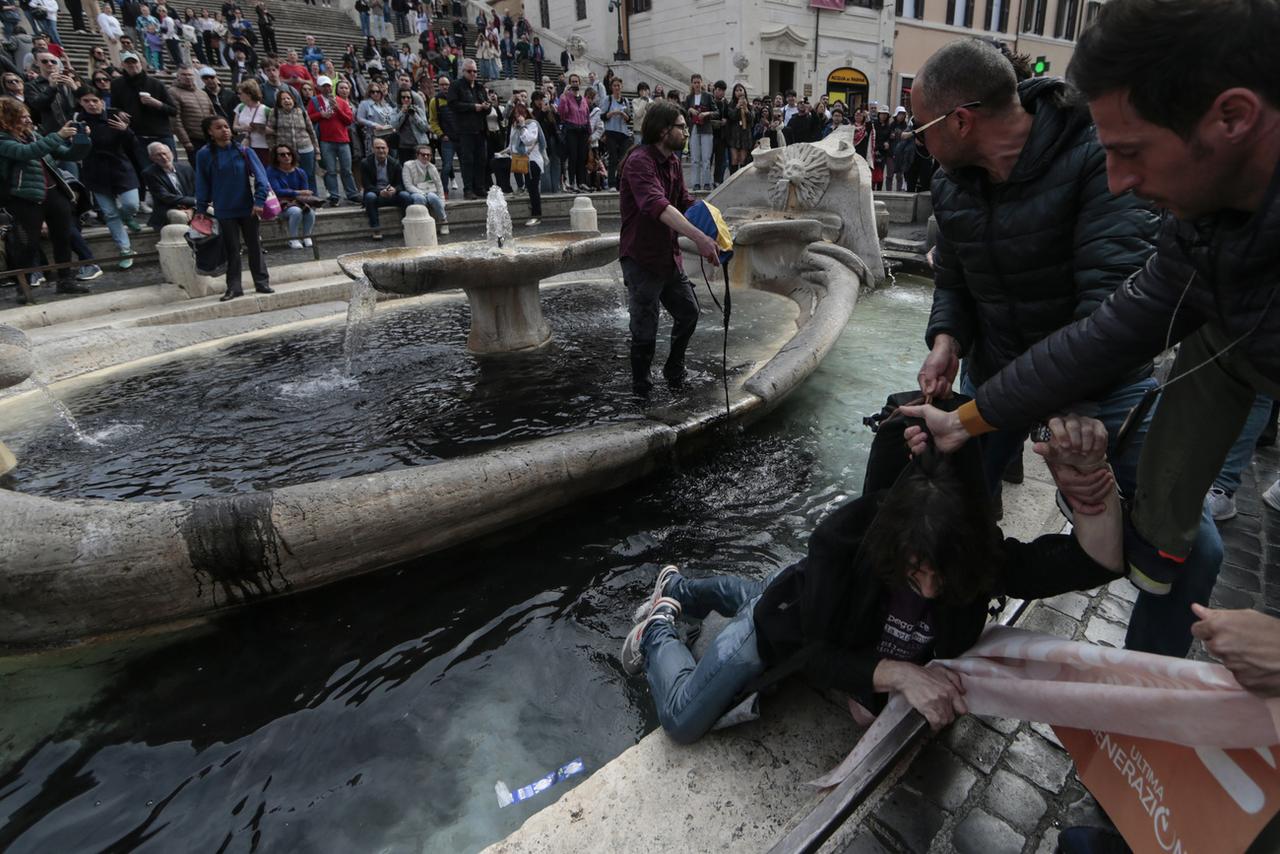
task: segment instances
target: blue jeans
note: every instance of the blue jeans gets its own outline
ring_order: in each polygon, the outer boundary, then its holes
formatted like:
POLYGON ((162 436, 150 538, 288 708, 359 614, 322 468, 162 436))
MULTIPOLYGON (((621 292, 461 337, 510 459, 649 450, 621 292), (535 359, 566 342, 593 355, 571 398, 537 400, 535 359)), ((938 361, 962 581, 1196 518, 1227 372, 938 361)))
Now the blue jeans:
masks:
POLYGON ((354 202, 360 199, 351 170, 351 149, 349 143, 341 142, 320 141, 321 155, 326 174, 324 179, 327 192, 331 199, 338 199, 338 176, 340 170, 345 197, 350 201, 354 202))
POLYGON ((695 187, 710 187, 712 183, 711 158, 714 145, 714 133, 702 133, 692 130, 689 136, 690 157, 692 166, 692 182, 695 187))
POLYGON ((133 219, 137 213, 139 205, 139 193, 136 188, 114 196, 108 193, 95 192, 94 196, 106 220, 106 224, 114 242, 120 250, 127 250, 131 248, 129 233, 123 221, 125 219, 133 219))
POLYGON ((367 39, 371 36, 370 25, 370 15, 368 11, 363 11, 359 13, 360 25, 363 37, 367 39))
POLYGON ((1274 400, 1266 395, 1260 394, 1256 396, 1240 435, 1232 446, 1213 485, 1229 495, 1233 495, 1240 486, 1243 471, 1252 458, 1258 439, 1267 425, 1274 400))
POLYGON ((316 212, 309 207, 290 206, 283 211, 287 226, 288 235, 292 240, 300 237, 310 237, 314 227, 316 212), (298 233, 301 226, 301 235, 298 233))
POLYGON ((440 173, 445 186, 446 195, 449 191, 453 176, 454 148, 452 140, 446 139, 442 139, 439 144, 441 163, 440 173))
MULTIPOLYGON (((1126 649, 1178 657, 1186 656, 1191 644, 1190 626, 1196 619, 1190 608, 1192 601, 1206 606, 1215 583, 1223 556, 1222 543, 1215 524, 1207 510, 1202 515, 1195 544, 1170 592, 1162 597, 1141 591, 1129 620, 1126 649)), ((1097 403, 1097 411, 1091 414, 1106 426, 1112 450, 1123 421, 1149 388, 1155 387, 1156 380, 1149 378, 1113 390, 1108 397, 1097 403)), ((998 431, 981 436, 985 473, 990 492, 997 495, 1001 472, 1020 450, 1027 431, 998 431)), ((1143 442, 1159 402, 1135 430, 1125 453, 1117 458, 1109 448, 1109 456, 1119 488, 1127 496, 1135 495, 1138 466, 1143 442)), ((972 397, 975 386, 966 374, 961 384, 961 392, 972 397)))
POLYGON ((689 744, 704 735, 729 708, 742 689, 767 669, 757 649, 753 610, 768 582, 725 576, 688 580, 677 574, 667 585, 666 594, 680 602, 685 614, 699 619, 714 611, 732 619, 717 636, 701 660, 695 662, 691 652, 679 639, 673 626, 663 621, 652 623, 641 641, 646 663, 646 675, 661 725, 676 743, 689 744))
POLYGON ((412 198, 408 192, 400 191, 390 196, 384 196, 374 191, 366 191, 362 200, 367 213, 370 227, 376 229, 380 227, 380 207, 398 207, 402 210, 412 203, 412 198))
POLYGON ((561 188, 560 179, 561 179, 560 160, 559 155, 552 150, 552 146, 548 145, 548 168, 543 173, 541 179, 541 189, 543 193, 559 193, 561 188))
POLYGON ((502 61, 503 77, 510 79, 514 77, 514 60, 509 57, 504 57, 502 61))
POLYGON ((21 20, 19 11, 0 11, 0 22, 3 26, 3 32, 6 39, 13 37, 15 31, 21 20))
POLYGON ((316 180, 316 160, 317 154, 314 150, 307 152, 298 152, 298 164, 304 171, 308 180, 308 187, 314 195, 317 191, 316 180))
POLYGON ((440 196, 432 192, 425 193, 427 194, 415 193, 411 193, 412 203, 420 205, 426 205, 430 210, 434 219, 438 223, 442 223, 447 221, 444 207, 444 203, 440 196))

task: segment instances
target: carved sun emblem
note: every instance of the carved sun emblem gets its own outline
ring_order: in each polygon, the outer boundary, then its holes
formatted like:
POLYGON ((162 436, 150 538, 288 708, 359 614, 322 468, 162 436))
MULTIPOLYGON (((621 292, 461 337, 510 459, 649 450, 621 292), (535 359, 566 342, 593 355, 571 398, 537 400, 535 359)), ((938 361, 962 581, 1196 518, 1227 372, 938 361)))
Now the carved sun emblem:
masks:
POLYGON ((778 208, 791 207, 801 209, 810 209, 816 206, 825 193, 829 183, 829 167, 827 153, 810 143, 800 143, 786 147, 771 167, 769 175, 769 193, 771 202, 778 208))

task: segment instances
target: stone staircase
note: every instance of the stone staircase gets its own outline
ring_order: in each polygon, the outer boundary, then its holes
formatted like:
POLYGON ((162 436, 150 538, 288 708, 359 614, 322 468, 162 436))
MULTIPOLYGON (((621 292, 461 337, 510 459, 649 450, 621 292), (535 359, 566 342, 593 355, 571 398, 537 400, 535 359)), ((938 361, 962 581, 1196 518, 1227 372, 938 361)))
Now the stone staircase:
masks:
MULTIPOLYGON (((282 60, 290 48, 302 53, 307 35, 313 35, 326 58, 333 59, 338 66, 348 44, 352 44, 361 55, 365 41, 357 21, 346 10, 308 5, 299 0, 273 0, 268 7, 275 17, 275 32, 282 60)), ((58 25, 63 47, 75 68, 82 73, 87 70, 91 47, 103 45, 100 35, 73 32, 70 14, 60 9, 58 25)), ((464 32, 465 44, 464 55, 474 59, 476 30, 473 22, 466 22, 464 32)), ((438 37, 452 35, 452 17, 433 18, 432 25, 438 37)), ((419 47, 416 34, 387 38, 394 46, 407 43, 416 54, 419 47)), ((166 51, 163 55, 167 68, 161 72, 151 72, 154 76, 168 83, 173 77, 171 58, 166 51)), ((531 79, 533 75, 533 62, 519 62, 515 73, 518 78, 531 79)), ((213 66, 226 86, 231 84, 230 70, 224 66, 213 66)), ((555 57, 549 57, 544 73, 558 70, 558 48, 555 57)), ((247 17, 257 32, 257 20, 251 5, 246 5, 247 17)), ((255 48, 263 57, 260 33, 255 48)))

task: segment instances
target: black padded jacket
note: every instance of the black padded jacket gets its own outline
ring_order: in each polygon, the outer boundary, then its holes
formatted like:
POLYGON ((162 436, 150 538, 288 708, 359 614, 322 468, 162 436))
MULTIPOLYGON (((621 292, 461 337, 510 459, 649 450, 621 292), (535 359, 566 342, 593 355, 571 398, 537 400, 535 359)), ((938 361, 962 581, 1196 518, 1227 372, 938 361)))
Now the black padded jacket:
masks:
POLYGON ((1064 402, 1088 397, 1136 365, 1165 349, 1167 341, 1178 342, 1206 324, 1216 324, 1248 359, 1258 373, 1280 387, 1280 300, 1275 296, 1280 284, 1280 169, 1277 165, 1260 209, 1252 214, 1229 211, 1189 224, 1166 214, 1157 251, 1141 272, 1127 281, 1092 315, 1063 329, 1033 347, 978 390, 977 403, 982 417, 997 428, 1022 427, 1058 409, 1064 402))
POLYGON ((1062 80, 1038 78, 1023 82, 1017 89, 1024 109, 1033 114, 1033 127, 1007 182, 993 184, 982 169, 966 168, 949 175, 939 169, 931 189, 939 233, 935 264, 935 296, 926 338, 930 348, 939 332, 956 337, 975 383, 981 383, 1037 342, 1066 325, 1090 314, 1152 254, 1159 221, 1155 213, 1130 193, 1117 197, 1108 191, 1104 152, 1085 108, 1072 102, 1067 86, 1062 80))

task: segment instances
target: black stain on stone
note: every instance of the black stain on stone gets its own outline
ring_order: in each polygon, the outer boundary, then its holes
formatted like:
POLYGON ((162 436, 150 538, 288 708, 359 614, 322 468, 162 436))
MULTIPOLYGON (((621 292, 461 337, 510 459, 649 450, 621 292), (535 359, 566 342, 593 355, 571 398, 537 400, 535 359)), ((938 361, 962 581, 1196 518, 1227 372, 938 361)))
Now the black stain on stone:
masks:
POLYGON ((191 503, 191 511, 183 524, 183 534, 198 586, 197 596, 203 596, 207 587, 217 607, 239 604, 286 591, 291 585, 281 572, 277 538, 272 521, 273 494, 266 492, 197 499, 191 503))

